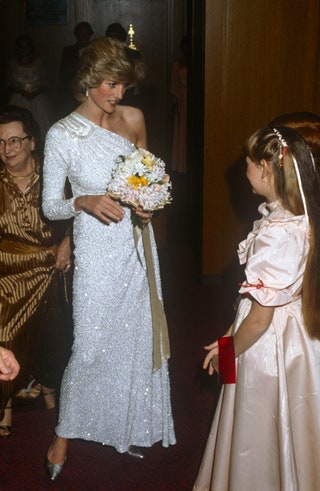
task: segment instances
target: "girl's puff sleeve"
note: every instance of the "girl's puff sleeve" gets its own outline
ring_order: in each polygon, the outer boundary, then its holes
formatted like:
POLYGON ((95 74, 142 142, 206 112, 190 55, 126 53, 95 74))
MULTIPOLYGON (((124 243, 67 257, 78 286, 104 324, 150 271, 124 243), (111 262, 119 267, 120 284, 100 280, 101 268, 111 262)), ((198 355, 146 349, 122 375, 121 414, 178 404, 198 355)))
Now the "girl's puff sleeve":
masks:
POLYGON ((308 241, 304 221, 300 220, 295 220, 285 223, 269 223, 269 225, 261 228, 248 246, 247 262, 245 270, 246 280, 241 286, 239 292, 242 294, 250 294, 256 301, 265 306, 273 306, 284 305, 294 300, 301 292, 303 276, 308 249, 308 241))
POLYGON ((66 180, 68 176, 68 151, 66 148, 65 142, 68 137, 63 130, 54 125, 47 133, 45 147, 45 155, 43 169, 43 181, 42 204, 43 212, 46 217, 51 220, 62 220, 71 218, 81 212, 75 212, 74 205, 74 197, 65 200, 65 190, 66 180))

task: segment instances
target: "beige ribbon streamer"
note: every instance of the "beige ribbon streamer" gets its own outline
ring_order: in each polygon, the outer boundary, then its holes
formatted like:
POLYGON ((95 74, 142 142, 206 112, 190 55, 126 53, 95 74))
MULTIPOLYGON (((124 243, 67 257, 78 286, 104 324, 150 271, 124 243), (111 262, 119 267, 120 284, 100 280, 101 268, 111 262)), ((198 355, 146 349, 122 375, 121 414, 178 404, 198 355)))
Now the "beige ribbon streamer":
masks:
POLYGON ((138 252, 138 247, 137 247, 140 236, 142 236, 147 271, 150 293, 150 295, 153 331, 153 372, 157 371, 161 366, 164 360, 168 360, 170 357, 170 346, 168 332, 167 322, 162 302, 160 301, 157 290, 155 272, 150 237, 149 227, 145 226, 141 229, 137 224, 134 228, 134 235, 136 247, 138 252))

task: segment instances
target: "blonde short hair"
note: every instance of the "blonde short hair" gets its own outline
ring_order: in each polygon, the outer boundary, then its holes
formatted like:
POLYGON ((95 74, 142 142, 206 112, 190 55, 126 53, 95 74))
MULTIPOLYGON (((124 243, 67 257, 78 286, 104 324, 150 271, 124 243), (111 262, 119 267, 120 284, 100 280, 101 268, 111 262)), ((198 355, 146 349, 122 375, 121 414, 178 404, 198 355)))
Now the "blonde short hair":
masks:
POLYGON ((74 83, 74 96, 82 103, 86 98, 86 89, 98 87, 103 81, 108 79, 117 82, 127 83, 131 85, 136 85, 145 77, 145 66, 140 53, 129 48, 123 43, 115 39, 103 37, 93 40, 83 51, 79 61, 79 65, 74 83))

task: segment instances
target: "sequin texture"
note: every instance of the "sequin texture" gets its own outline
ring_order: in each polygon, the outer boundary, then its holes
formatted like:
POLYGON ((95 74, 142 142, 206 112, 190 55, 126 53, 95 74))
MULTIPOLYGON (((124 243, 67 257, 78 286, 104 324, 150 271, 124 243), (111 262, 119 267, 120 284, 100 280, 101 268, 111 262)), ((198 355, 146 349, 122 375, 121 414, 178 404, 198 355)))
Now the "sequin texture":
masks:
MULTIPOLYGON (((56 429, 58 436, 91 440, 115 447, 120 452, 125 452, 131 444, 148 447, 161 440, 164 447, 175 443, 175 438, 170 399, 170 387, 167 362, 156 373, 152 373, 152 327, 149 289, 141 240, 138 245, 139 256, 135 247, 130 208, 124 208, 125 216, 121 222, 106 225, 85 212, 75 213, 73 205, 73 199, 84 194, 105 194, 117 156, 131 153, 133 145, 127 140, 92 123, 77 113, 71 115, 55 124, 48 132, 45 151, 43 203, 44 213, 52 220, 74 217, 75 266, 74 279, 74 321, 75 337, 72 354, 62 382, 59 424, 56 429), (68 201, 63 199, 63 188, 66 177, 69 178, 74 197, 68 201)), ((157 253, 151 225, 150 227, 158 291, 161 299, 161 286, 157 253)))

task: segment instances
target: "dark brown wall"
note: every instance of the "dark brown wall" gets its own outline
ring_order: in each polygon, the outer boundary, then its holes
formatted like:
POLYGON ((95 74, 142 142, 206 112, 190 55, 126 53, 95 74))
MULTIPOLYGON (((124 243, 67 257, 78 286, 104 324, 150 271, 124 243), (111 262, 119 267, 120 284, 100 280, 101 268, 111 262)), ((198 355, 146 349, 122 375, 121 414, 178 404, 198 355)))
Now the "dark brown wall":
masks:
POLYGON ((250 207, 251 191, 245 180, 240 180, 245 172, 244 166, 236 165, 244 141, 254 130, 264 126, 280 113, 305 110, 319 113, 319 0, 206 0, 204 143, 202 270, 205 275, 222 274, 236 257, 237 243, 243 239, 255 208, 250 207))

